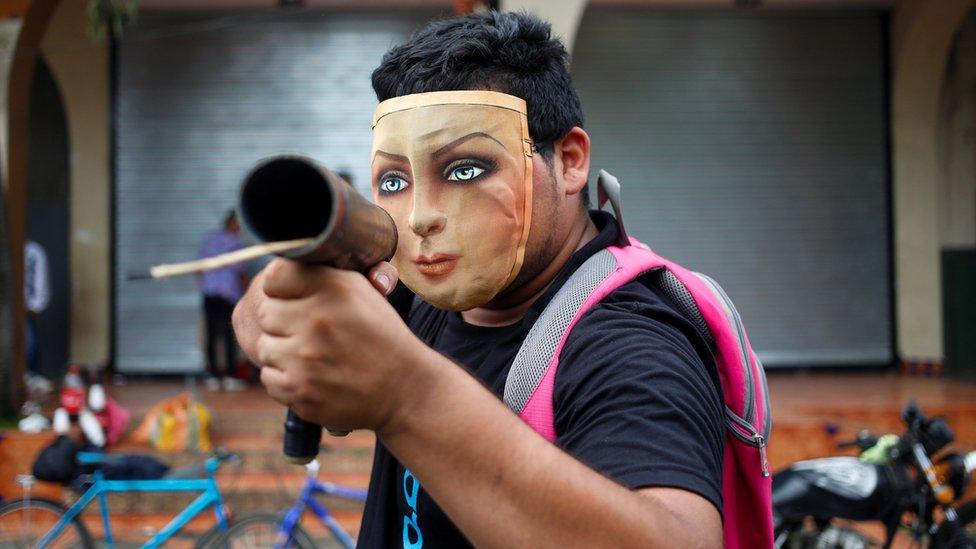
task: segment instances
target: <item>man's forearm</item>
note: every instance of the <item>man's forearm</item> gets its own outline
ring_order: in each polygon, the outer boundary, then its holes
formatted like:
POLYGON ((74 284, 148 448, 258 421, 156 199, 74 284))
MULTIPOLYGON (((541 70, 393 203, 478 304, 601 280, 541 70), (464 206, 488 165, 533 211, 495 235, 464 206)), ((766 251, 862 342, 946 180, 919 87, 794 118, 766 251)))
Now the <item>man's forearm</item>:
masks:
POLYGON ((476 546, 642 546, 698 546, 712 537, 702 536, 700 529, 684 524, 652 498, 645 498, 600 475, 537 435, 471 376, 439 354, 429 350, 427 364, 411 365, 428 372, 412 378, 424 381, 421 386, 409 388, 416 399, 408 416, 399 416, 379 434, 381 441, 413 474, 459 528, 476 546))

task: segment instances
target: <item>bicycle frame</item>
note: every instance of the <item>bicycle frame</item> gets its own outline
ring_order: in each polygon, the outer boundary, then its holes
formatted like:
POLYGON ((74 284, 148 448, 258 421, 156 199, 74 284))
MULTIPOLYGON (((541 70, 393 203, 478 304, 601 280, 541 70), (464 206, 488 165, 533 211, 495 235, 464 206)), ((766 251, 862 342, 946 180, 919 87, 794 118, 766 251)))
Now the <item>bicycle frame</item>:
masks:
POLYGON ((366 501, 367 490, 359 488, 349 488, 326 482, 319 482, 315 476, 318 471, 318 463, 307 465, 310 474, 295 505, 290 508, 281 523, 273 549, 284 549, 292 530, 299 521, 307 508, 311 510, 345 548, 350 549, 354 548, 356 543, 354 539, 342 529, 338 522, 328 509, 314 497, 318 494, 329 495, 359 501, 366 501))
MULTIPOLYGON (((69 522, 79 515, 89 503, 98 498, 100 510, 105 532, 105 542, 108 547, 115 547, 111 531, 106 494, 114 492, 171 492, 198 491, 202 494, 192 502, 141 547, 145 549, 154 549, 160 546, 206 508, 213 504, 220 530, 227 530, 227 520, 220 492, 216 483, 215 474, 220 465, 220 460, 214 456, 206 460, 205 465, 207 477, 199 479, 172 479, 123 481, 117 480, 106 480, 101 470, 96 470, 93 475, 95 482, 65 513, 55 525, 38 543, 38 547, 45 547, 62 532, 69 522)), ((79 452, 78 461, 84 464, 100 463, 104 459, 102 455, 79 452)))

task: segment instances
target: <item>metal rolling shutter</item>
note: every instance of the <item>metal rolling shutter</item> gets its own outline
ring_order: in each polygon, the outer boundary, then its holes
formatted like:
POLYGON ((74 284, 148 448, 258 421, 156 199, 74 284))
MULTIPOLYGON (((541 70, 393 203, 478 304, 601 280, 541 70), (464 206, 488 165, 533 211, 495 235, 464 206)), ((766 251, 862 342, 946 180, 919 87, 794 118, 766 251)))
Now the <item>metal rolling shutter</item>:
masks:
POLYGON ((863 364, 889 361, 892 353, 885 122, 883 18, 863 13, 749 15, 592 10, 585 13, 574 50, 573 73, 581 92, 593 146, 593 169, 606 169, 621 179, 627 228, 663 255, 713 276, 726 288, 744 318, 753 344, 767 365, 863 364))
POLYGON ((194 259, 203 236, 218 227, 235 200, 236 188, 246 171, 261 157, 282 152, 295 152, 312 156, 334 169, 351 171, 359 188, 368 188, 371 114, 376 102, 368 78, 384 52, 424 22, 430 14, 314 14, 302 11, 228 15, 140 14, 138 26, 125 34, 119 50, 117 186, 116 191, 116 364, 120 372, 199 372, 205 363, 200 349, 201 301, 193 276, 158 282, 127 280, 127 275, 155 264, 194 259))

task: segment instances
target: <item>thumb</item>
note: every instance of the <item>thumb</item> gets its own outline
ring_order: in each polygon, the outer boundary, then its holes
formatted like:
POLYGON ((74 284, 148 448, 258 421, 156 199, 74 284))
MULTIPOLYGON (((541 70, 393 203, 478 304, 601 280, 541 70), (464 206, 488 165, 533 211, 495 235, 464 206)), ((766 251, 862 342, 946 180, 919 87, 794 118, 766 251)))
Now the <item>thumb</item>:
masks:
POLYGON ((384 296, 388 296, 396 285, 398 278, 398 273, 395 267, 388 262, 380 262, 371 268, 367 276, 373 286, 384 296))

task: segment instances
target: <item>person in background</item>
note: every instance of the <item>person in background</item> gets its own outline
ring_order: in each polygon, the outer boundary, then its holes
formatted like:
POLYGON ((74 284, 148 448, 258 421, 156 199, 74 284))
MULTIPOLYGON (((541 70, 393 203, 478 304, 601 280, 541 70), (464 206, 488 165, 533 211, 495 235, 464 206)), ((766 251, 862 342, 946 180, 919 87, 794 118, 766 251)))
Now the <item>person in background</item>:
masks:
POLYGON ((39 370, 38 316, 46 309, 50 301, 50 279, 47 256, 43 247, 35 241, 29 240, 25 243, 24 256, 25 275, 24 284, 24 301, 26 313, 27 365, 28 385, 33 377, 41 377, 39 370))
POLYGON ((353 180, 352 173, 349 171, 344 169, 336 172, 336 175, 347 182, 355 188, 355 184, 353 180))
POLYGON ((46 252, 42 246, 35 241, 27 240, 24 249, 24 293, 25 327, 27 370, 24 379, 29 397, 20 411, 24 417, 19 424, 19 428, 26 432, 38 432, 46 428, 49 423, 41 409, 44 401, 53 388, 52 382, 41 374, 39 366, 38 316, 48 307, 50 300, 50 277, 46 252))
MULTIPOLYGON (((219 390, 222 385, 225 390, 231 391, 244 389, 245 384, 234 376, 233 371, 237 362, 237 346, 231 322, 232 311, 247 285, 247 276, 245 264, 237 264, 203 273, 200 278, 200 286, 203 297, 203 305, 205 316, 206 346, 205 350, 209 376, 204 382, 209 390, 219 390), (225 370, 221 371, 218 365, 217 354, 217 347, 219 339, 223 340, 225 363, 225 370)), ((199 251, 198 258, 210 257, 240 249, 242 245, 239 235, 240 229, 235 213, 232 209, 224 218, 224 222, 220 230, 210 234, 205 238, 199 251)))

